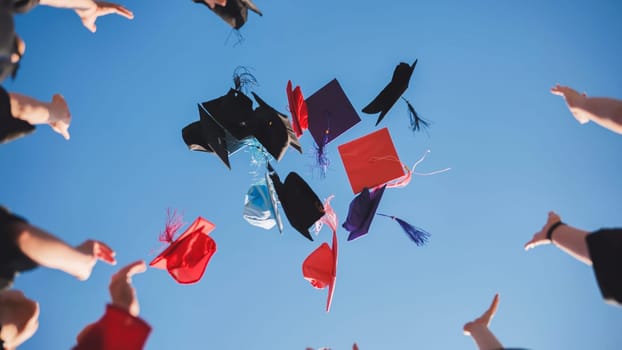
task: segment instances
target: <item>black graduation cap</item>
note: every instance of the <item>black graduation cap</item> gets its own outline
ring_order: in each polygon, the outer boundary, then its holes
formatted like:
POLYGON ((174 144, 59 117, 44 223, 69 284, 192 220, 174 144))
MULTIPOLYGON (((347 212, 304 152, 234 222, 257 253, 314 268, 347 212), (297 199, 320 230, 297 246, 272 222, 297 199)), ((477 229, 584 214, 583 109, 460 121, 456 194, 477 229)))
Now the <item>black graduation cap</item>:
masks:
POLYGON ((252 136, 252 130, 249 125, 249 121, 253 118, 254 114, 252 106, 252 100, 239 90, 234 89, 230 89, 227 94, 218 98, 202 103, 202 105, 205 109, 215 121, 237 139, 240 140, 252 136))
POLYGON ((246 22, 249 9, 262 16, 261 12, 255 4, 250 0, 226 0, 226 4, 224 6, 220 5, 218 1, 192 0, 196 3, 201 3, 205 5, 209 8, 236 30, 241 28, 246 22))
MULTIPOLYGON (((380 112, 376 125, 380 123, 384 117, 406 90, 416 65, 417 63, 416 59, 412 65, 402 62, 395 68, 391 82, 380 92, 376 98, 365 107, 363 108, 362 112, 369 114, 375 114, 380 112)), ((412 115, 411 125, 414 130, 418 130, 420 123, 427 127, 427 122, 419 118, 411 104, 406 100, 409 110, 412 115)))
POLYGON ((287 117, 273 108, 265 102, 256 94, 253 91, 252 94, 259 105, 254 112, 254 117, 252 121, 253 136, 259 141, 274 158, 278 161, 283 157, 288 146, 290 145, 302 154, 302 148, 287 117))
POLYGON ((226 166, 230 169, 229 155, 241 148, 244 145, 231 135, 222 127, 199 105, 197 105, 201 120, 191 123, 182 130, 182 136, 186 144, 190 150, 207 152, 212 153, 216 153, 226 166))
POLYGON ((318 197, 306 182, 296 172, 290 172, 286 178, 283 184, 278 175, 269 163, 268 168, 269 175, 273 183, 279 200, 287 218, 291 225, 306 238, 313 241, 312 237, 308 229, 323 216, 325 212, 323 204, 318 197))

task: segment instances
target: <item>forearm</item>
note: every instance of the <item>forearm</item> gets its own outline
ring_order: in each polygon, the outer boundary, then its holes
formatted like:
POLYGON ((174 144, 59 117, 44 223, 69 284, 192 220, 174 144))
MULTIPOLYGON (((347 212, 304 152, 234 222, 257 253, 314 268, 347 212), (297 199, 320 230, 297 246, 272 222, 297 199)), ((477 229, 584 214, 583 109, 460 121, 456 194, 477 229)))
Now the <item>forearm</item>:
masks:
POLYGON ((479 350, 492 350, 503 349, 503 346, 493 333, 486 326, 481 324, 476 324, 471 331, 471 336, 477 345, 479 350))
POLYGON ((47 124, 50 120, 50 103, 41 102, 31 97, 15 93, 9 93, 10 100, 11 112, 15 118, 23 120, 33 125, 36 124, 47 124))
POLYGON ((89 273, 92 257, 81 252, 54 236, 29 224, 20 224, 16 238, 16 244, 25 255, 40 265, 51 268, 60 270, 83 280, 89 273))
POLYGON ((85 10, 93 8, 96 6, 95 2, 91 0, 40 0, 40 4, 49 6, 57 8, 67 8, 77 10, 85 10))
POLYGON ((566 225, 561 225, 555 229, 552 235, 552 243, 578 260, 588 265, 592 265, 592 263, 586 241, 586 239, 588 232, 566 225))
POLYGON ((587 98, 584 103, 583 107, 590 120, 594 121, 596 123, 617 133, 622 134, 622 101, 608 98, 593 97, 595 98, 587 98))

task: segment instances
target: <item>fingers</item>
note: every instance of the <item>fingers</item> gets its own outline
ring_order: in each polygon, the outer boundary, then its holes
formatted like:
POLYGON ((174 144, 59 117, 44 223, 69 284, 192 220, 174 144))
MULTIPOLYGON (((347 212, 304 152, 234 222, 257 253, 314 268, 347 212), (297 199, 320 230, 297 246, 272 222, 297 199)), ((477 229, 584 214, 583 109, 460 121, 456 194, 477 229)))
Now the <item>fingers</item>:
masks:
POLYGON ((113 277, 113 279, 119 278, 122 277, 126 278, 129 280, 132 276, 136 274, 145 272, 147 267, 146 268, 146 263, 142 260, 138 260, 120 269, 113 277))
POLYGON ((490 317, 492 320, 492 318, 496 313, 498 308, 499 302, 499 293, 496 293, 490 306, 488 310, 486 311, 490 313, 490 317))
POLYGON ((96 16, 101 16, 111 14, 116 14, 124 17, 128 19, 133 19, 134 15, 132 11, 129 10, 123 6, 118 4, 106 2, 99 2, 97 3, 99 10, 96 16))
POLYGON ((116 265, 116 260, 114 257, 116 254, 109 246, 104 243, 99 241, 95 241, 94 244, 94 251, 93 253, 96 258, 108 263, 112 265, 116 265))

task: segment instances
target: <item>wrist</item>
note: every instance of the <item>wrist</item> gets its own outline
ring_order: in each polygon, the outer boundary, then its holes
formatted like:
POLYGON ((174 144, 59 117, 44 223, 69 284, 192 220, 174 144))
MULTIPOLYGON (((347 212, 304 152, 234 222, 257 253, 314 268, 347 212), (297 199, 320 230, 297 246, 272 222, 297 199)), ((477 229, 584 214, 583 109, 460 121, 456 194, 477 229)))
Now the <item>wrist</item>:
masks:
POLYGON ((550 241, 551 243, 555 242, 553 240, 553 234, 558 227, 559 229, 559 226, 566 225, 564 222, 560 221, 559 221, 554 224, 548 229, 546 237, 548 241, 550 241))

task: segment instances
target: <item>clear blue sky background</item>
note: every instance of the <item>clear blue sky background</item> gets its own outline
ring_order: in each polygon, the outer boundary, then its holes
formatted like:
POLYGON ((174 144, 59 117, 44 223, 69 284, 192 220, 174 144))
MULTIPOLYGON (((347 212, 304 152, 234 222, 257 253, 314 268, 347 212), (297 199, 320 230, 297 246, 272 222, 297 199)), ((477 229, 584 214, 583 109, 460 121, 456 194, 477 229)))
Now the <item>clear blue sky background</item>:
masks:
MULTIPOLYGON (((120 266, 138 259, 152 260, 162 246, 157 240, 168 206, 185 212, 186 223, 201 215, 217 224, 213 236, 219 247, 200 283, 188 286, 177 285, 165 271, 151 269, 134 279, 144 318, 154 327, 146 349, 303 349, 307 346, 347 349, 357 340, 362 350, 391 349, 474 349, 471 339, 462 335, 462 325, 482 313, 497 291, 501 294, 500 310, 490 327, 505 345, 536 349, 619 350, 622 346, 622 310, 603 303, 591 269, 549 245, 526 253, 522 246, 544 223, 548 209, 557 210, 566 222, 588 230, 622 225, 622 137, 592 123, 582 126, 574 120, 561 98, 548 93, 555 83, 567 84, 591 95, 622 98, 622 6, 619 1, 390 1, 256 1, 264 17, 251 13, 242 33, 246 40, 237 46, 229 27, 209 10, 190 1, 127 1, 125 5, 136 13, 133 21, 111 16, 99 19, 96 35, 84 29, 74 12, 41 7, 17 18, 17 29, 28 45, 17 81, 5 83, 5 88, 48 101, 58 91, 66 97, 73 115, 69 143, 43 125, 33 135, 0 147, 2 166, 1 203, 75 245, 90 237, 103 240, 116 249, 120 266), (368 236, 346 243, 346 231, 339 229, 340 251, 337 284, 331 313, 324 313, 326 292, 313 289, 301 275, 301 261, 322 242, 331 240, 327 229, 312 244, 286 224, 284 235, 250 226, 241 217, 244 196, 251 182, 248 153, 235 154, 230 172, 214 156, 188 151, 181 138, 181 128, 198 118, 196 103, 220 96, 232 86, 231 73, 239 64, 251 67, 260 84, 255 91, 274 107, 287 112, 285 86, 289 78, 308 96, 333 78, 338 78, 357 111, 367 104, 389 80, 396 63, 420 59, 406 95, 432 124, 429 134, 409 132, 405 104, 398 103, 380 126, 389 127, 401 159, 410 165, 429 147, 432 152, 419 171, 451 167, 451 172, 431 177, 416 177, 407 189, 386 191, 379 211, 398 215, 433 233, 430 244, 422 249, 411 243, 394 222, 377 217, 368 236)), ((90 280, 82 282, 56 271, 41 269, 19 276, 16 286, 41 303, 40 330, 22 349, 68 349, 83 326, 99 318, 109 300, 107 284, 116 267, 98 263, 90 280)), ((297 170, 322 198, 335 194, 334 206, 342 224, 352 195, 336 146, 375 130, 375 116, 361 115, 363 121, 327 147, 333 163, 325 180, 311 173, 313 142, 308 134, 303 135, 304 156, 290 150, 276 168, 282 176, 297 170)))

